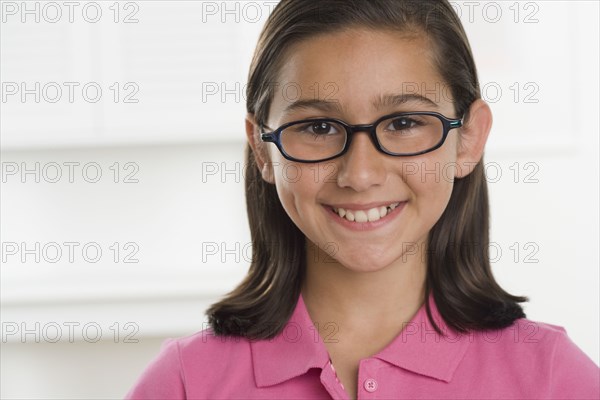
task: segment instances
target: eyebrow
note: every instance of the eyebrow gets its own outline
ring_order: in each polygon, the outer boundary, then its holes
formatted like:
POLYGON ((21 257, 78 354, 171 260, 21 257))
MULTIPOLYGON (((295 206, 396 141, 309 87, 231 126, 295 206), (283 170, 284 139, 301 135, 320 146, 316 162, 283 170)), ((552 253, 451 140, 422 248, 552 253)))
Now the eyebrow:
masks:
MULTIPOLYGON (((418 103, 436 108, 437 109, 439 107, 437 103, 426 97, 412 93, 410 94, 390 94, 382 95, 372 100, 371 105, 375 110, 379 110, 385 107, 398 106, 408 103, 418 103)), ((333 112, 342 113, 344 108, 337 100, 305 99, 300 99, 289 104, 283 111, 286 115, 295 111, 309 109, 315 109, 324 112, 333 112)))

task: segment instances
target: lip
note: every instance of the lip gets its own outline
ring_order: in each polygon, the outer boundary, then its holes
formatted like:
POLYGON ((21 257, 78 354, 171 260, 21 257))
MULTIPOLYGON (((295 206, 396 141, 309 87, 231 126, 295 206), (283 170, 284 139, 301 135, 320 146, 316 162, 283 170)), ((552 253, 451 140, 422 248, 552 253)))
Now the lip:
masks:
MULTIPOLYGON (((405 201, 400 203, 397 207, 384 217, 376 221, 360 223, 348 221, 347 219, 341 217, 336 213, 333 210, 331 205, 323 205, 323 207, 328 216, 335 222, 348 229, 355 231, 367 231, 374 230, 389 224, 395 220, 399 216, 407 202, 405 201)), ((394 203, 393 201, 389 203, 373 203, 367 204, 371 208, 377 206, 378 204, 382 206, 394 203), (374 204, 373 207, 369 204, 374 204)), ((346 205, 350 208, 351 204, 347 203, 346 205)), ((346 208, 342 205, 339 205, 339 207, 346 208)), ((365 207, 364 203, 361 207, 365 207)))
POLYGON ((354 211, 359 210, 366 211, 372 208, 378 207, 385 206, 396 203, 401 203, 404 201, 398 200, 392 200, 385 202, 374 202, 361 204, 357 203, 348 203, 328 204, 327 206, 338 208, 350 209, 354 211))

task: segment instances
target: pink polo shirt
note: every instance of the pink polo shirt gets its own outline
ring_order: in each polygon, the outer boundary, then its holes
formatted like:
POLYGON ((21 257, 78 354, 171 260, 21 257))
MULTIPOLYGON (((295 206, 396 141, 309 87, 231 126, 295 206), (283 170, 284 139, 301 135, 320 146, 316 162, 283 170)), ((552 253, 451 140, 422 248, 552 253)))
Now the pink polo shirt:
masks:
MULTIPOLYGON (((448 338, 441 337, 434 330, 427 317, 424 304, 394 340, 378 353, 359 362, 357 399, 600 399, 600 368, 571 341, 563 327, 521 318, 508 328, 460 335, 443 323, 431 295, 429 300, 434 318, 441 329, 449 334, 448 338)), ((243 338, 219 338, 209 328, 187 337, 166 340, 158 354, 128 393, 126 399, 346 399, 348 395, 337 378, 323 341, 314 326, 300 294, 293 314, 281 334, 271 340, 250 341, 243 338)))

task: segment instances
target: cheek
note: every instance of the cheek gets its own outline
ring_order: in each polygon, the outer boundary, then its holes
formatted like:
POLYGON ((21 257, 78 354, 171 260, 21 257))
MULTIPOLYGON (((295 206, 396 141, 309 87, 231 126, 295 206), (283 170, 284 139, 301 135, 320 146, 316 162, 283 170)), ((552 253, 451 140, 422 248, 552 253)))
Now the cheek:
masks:
POLYGON ((453 182, 456 171, 456 160, 452 151, 442 151, 432 154, 428 154, 411 162, 411 174, 405 174, 404 179, 414 195, 414 202, 419 214, 430 219, 435 219, 439 218, 445 209, 450 199, 453 188, 453 182))
POLYGON ((318 184, 311 178, 312 172, 309 167, 296 163, 278 160, 279 161, 274 167, 275 181, 278 194, 284 208, 290 217, 297 223, 297 216, 302 216, 303 212, 303 205, 314 204, 318 190, 318 184))
POLYGON ((449 199, 453 187, 452 176, 455 173, 451 170, 444 172, 441 170, 434 170, 438 167, 432 163, 425 163, 420 165, 419 171, 405 177, 405 181, 417 199, 428 199, 429 201, 442 202, 449 199))

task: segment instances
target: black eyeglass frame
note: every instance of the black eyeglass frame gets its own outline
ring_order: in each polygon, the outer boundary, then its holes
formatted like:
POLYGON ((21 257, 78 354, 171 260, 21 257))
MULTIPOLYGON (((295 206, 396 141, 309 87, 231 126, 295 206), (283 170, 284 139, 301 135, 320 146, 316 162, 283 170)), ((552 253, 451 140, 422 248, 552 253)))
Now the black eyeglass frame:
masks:
MULTIPOLYGON (((351 145, 353 134, 357 132, 364 131, 369 132, 371 139, 377 150, 387 155, 401 157, 420 155, 436 150, 443 145, 451 129, 462 127, 464 115, 459 119, 455 119, 449 118, 437 112, 421 111, 405 112, 389 114, 381 117, 371 124, 364 124, 352 125, 338 119, 332 118, 314 118, 295 121, 290 122, 283 125, 271 132, 261 132, 260 138, 264 142, 274 143, 285 158, 291 161, 306 163, 314 163, 326 161, 339 157, 346 153, 351 145), (396 117, 409 116, 411 115, 427 115, 436 117, 441 120, 443 127, 443 134, 441 140, 434 146, 426 150, 410 153, 396 153, 385 150, 381 145, 377 137, 376 128, 382 121, 396 117), (310 122, 326 122, 335 123, 343 126, 346 130, 346 142, 341 151, 337 154, 327 158, 315 160, 306 160, 298 159, 286 153, 281 143, 281 135, 283 130, 292 125, 310 122)), ((270 127, 260 124, 261 131, 265 128, 270 129, 270 127)))

